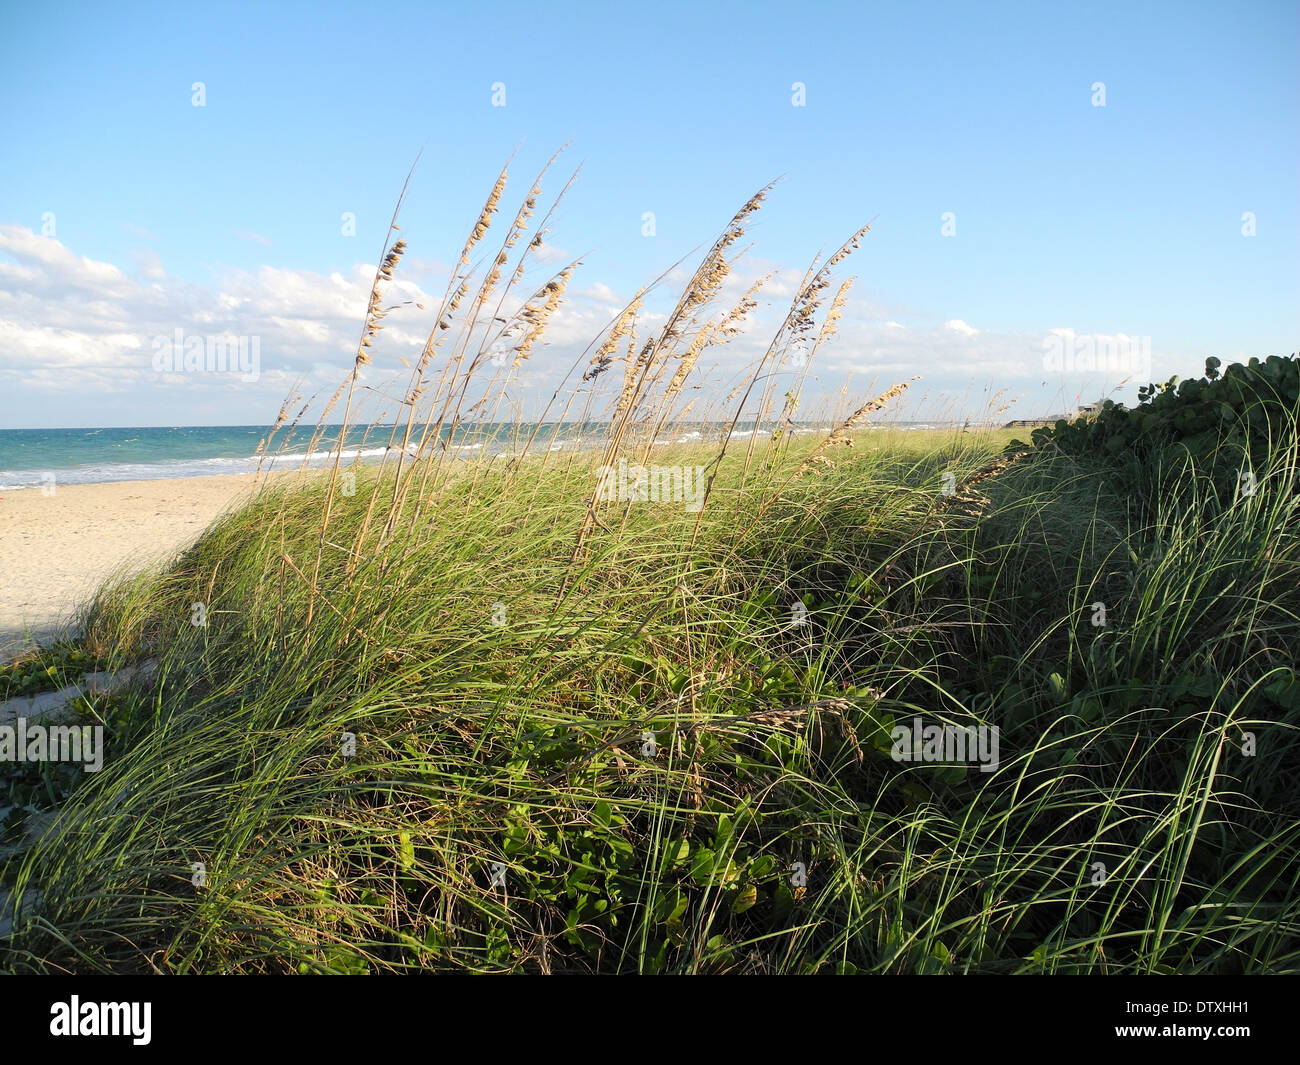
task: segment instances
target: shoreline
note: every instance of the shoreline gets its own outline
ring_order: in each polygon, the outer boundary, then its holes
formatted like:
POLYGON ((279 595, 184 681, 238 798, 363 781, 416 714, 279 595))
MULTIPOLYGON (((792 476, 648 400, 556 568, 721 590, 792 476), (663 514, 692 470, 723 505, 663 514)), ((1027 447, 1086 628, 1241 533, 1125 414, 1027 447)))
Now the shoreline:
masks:
MULTIPOLYGON (((105 580, 121 569, 137 570, 173 556, 194 541, 214 520, 258 483, 258 475, 250 471, 202 475, 55 485, 49 493, 42 487, 0 490, 0 661, 8 661, 39 642, 46 642, 69 630, 71 618, 105 580)), ((948 435, 952 429, 898 432, 899 437, 920 443, 933 435, 948 435)), ((667 452, 701 447, 701 441, 662 441, 658 446, 667 452)), ((298 468, 261 474, 268 479, 302 475, 298 468)), ((557 456, 542 450, 536 454, 513 457, 544 462, 557 456)), ((889 432, 889 426, 869 426, 852 434, 866 436, 868 430, 889 432)))
MULTIPOLYGON (((4 435, 32 431, 0 429, 0 493, 39 490, 51 483, 64 486, 256 475, 260 462, 264 474, 280 474, 328 468, 335 452, 324 444, 310 453, 272 451, 267 454, 196 455, 163 463, 151 460, 165 444, 159 440, 149 458, 120 456, 109 462, 99 461, 68 464, 41 462, 39 454, 6 451, 4 435)), ((608 441, 600 430, 589 434, 575 422, 565 431, 546 426, 547 435, 539 435, 527 457, 564 452, 603 451, 608 441), (573 437, 575 431, 585 435, 573 437)), ((867 424, 857 427, 854 432, 926 436, 935 433, 995 431, 1006 426, 932 422, 867 424)), ((519 440, 511 434, 488 439, 468 436, 448 451, 455 459, 473 461, 485 456, 495 459, 523 457, 514 449, 519 440)), ((396 449, 363 440, 344 448, 342 460, 350 463, 359 457, 366 466, 385 460, 385 453, 396 449)), ((693 429, 681 437, 656 440, 655 449, 721 443, 714 425, 707 433, 693 429)), ((793 425, 792 436, 828 435, 835 426, 793 425)), ((731 436, 733 442, 747 441, 755 430, 738 428, 731 436)), ((759 438, 770 438, 771 428, 759 428, 759 438)), ((90 436, 117 430, 85 430, 90 436)), ((154 426, 122 432, 152 432, 154 426)))

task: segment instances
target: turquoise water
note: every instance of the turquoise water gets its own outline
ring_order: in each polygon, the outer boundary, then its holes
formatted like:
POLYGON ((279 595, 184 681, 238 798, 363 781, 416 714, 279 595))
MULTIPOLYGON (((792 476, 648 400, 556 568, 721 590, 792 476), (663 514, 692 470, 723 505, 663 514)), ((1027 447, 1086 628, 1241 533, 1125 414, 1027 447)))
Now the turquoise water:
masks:
MULTIPOLYGON (((180 477, 250 472, 257 467, 256 450, 268 427, 250 426, 205 427, 0 430, 0 490, 13 490, 46 484, 51 474, 59 484, 68 484, 180 477)), ((296 451, 302 460, 311 434, 299 433, 296 451)), ((321 446, 328 447, 337 441, 336 429, 321 446)), ((360 434, 349 433, 349 443, 360 442, 360 434)))
MULTIPOLYGON (((48 484, 51 474, 59 485, 244 473, 255 471, 259 462, 255 451, 269 428, 264 426, 178 427, 0 430, 0 490, 15 490, 48 484)), ((312 428, 299 429, 287 437, 283 428, 273 442, 270 469, 295 468, 305 460, 310 464, 326 464, 338 442, 338 427, 326 427, 309 456, 312 428)), ((501 425, 485 439, 481 430, 458 432, 455 453, 466 457, 486 445, 490 451, 510 450, 518 427, 501 425)), ((374 430, 368 436, 364 426, 349 428, 344 445, 344 458, 377 459, 385 453, 390 429, 374 430)), ((553 429, 543 426, 534 447, 548 447, 553 429)), ((563 425, 560 437, 569 436, 581 426, 563 425)), ((585 438, 599 437, 600 427, 590 425, 585 438)), ((533 427, 524 425, 525 438, 533 427)))
MULTIPOLYGON (((48 429, 0 429, 0 491, 26 489, 50 483, 71 484, 247 473, 258 468, 257 446, 268 430, 262 426, 179 427, 48 429)), ((309 456, 312 429, 299 429, 287 437, 282 429, 271 446, 274 452, 267 469, 295 469, 304 462, 319 466, 328 462, 338 441, 338 427, 327 427, 309 456)), ((536 427, 525 422, 459 430, 451 452, 458 457, 472 457, 484 449, 490 455, 520 450, 536 427)), ((534 438, 533 451, 596 447, 603 444, 605 425, 596 423, 544 424, 534 438)), ((376 460, 385 453, 389 429, 376 430, 367 435, 365 427, 349 428, 343 451, 344 459, 376 460)), ((698 425, 676 430, 681 435, 664 443, 686 442, 717 438, 723 430, 720 425, 698 425)), ((941 423, 894 423, 899 428, 939 428, 941 423)), ((822 432, 825 427, 802 427, 796 432, 822 432)), ((750 435, 742 429, 736 436, 750 435)))

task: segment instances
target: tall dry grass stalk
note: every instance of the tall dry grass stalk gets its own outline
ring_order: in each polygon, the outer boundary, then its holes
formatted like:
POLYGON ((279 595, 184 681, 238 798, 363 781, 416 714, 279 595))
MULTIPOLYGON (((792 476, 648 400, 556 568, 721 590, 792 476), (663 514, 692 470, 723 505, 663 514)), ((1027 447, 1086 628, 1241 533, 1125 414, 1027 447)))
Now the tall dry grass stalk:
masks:
MULTIPOLYGON (((636 293, 578 357, 533 422, 524 422, 525 404, 507 390, 543 344, 582 260, 573 260, 533 288, 526 298, 519 295, 556 210, 577 176, 573 173, 543 212, 543 181, 559 157, 556 152, 531 182, 499 244, 475 261, 499 213, 509 181, 509 161, 497 177, 456 258, 422 346, 412 359, 396 357, 407 373, 400 390, 366 380, 386 316, 402 304, 387 305, 384 297, 407 248, 396 223, 412 177, 408 174, 374 275, 353 367, 316 418, 309 454, 329 430, 336 431, 314 557, 309 566, 287 558, 278 562, 281 587, 288 567, 305 579, 311 592, 305 627, 310 636, 326 552, 338 552, 355 611, 367 589, 396 578, 421 540, 402 531, 431 530, 438 503, 460 471, 469 471, 465 508, 489 477, 500 490, 536 490, 534 471, 563 449, 565 469, 585 478, 586 459, 558 436, 576 412, 578 426, 601 425, 601 450, 585 455, 607 469, 623 459, 644 464, 688 415, 721 429, 703 492, 706 506, 718 471, 743 420, 750 430, 741 483, 749 476, 760 433, 771 432, 770 449, 788 446, 811 360, 834 335, 853 279, 843 280, 823 315, 823 302, 834 271, 858 246, 870 227, 859 228, 824 262, 813 260, 767 346, 721 402, 698 395, 700 371, 743 331, 773 273, 751 280, 721 310, 714 310, 746 250, 740 245, 750 221, 776 184, 770 182, 745 201, 702 257, 656 330, 641 336, 647 301, 680 261, 636 293), (365 423, 353 469, 365 484, 364 511, 347 544, 330 537, 344 451, 362 392, 396 406, 365 423), (794 349, 806 355, 778 413, 773 413, 777 382, 791 371, 782 367, 794 349), (360 454, 373 434, 388 438, 376 470, 362 471, 360 454), (505 432, 513 452, 498 463, 490 453, 505 432), (343 420, 334 427, 327 420, 341 400, 343 420), (476 448, 478 459, 463 463, 457 455, 476 448), (498 420, 503 407, 513 412, 511 423, 498 420)), ((621 523, 602 519, 601 482, 590 484, 569 561, 577 564, 596 529, 616 533, 630 518, 630 501, 622 508, 621 523)), ((859 410, 822 445, 834 444, 870 411, 902 392, 898 386, 859 410)), ((266 452, 300 397, 290 394, 266 437, 266 452)), ((286 442, 309 404, 293 420, 286 442)), ((690 544, 699 535, 702 506, 690 544)))
POLYGON ((318 586, 321 562, 331 515, 339 466, 346 437, 356 387, 362 368, 371 362, 370 349, 377 334, 383 327, 381 322, 388 312, 381 305, 383 284, 392 280, 394 272, 404 253, 407 244, 401 239, 393 240, 393 234, 398 231, 397 222, 418 158, 406 177, 385 236, 383 250, 371 284, 370 295, 352 370, 326 406, 317 424, 317 434, 346 386, 347 396, 333 460, 330 466, 329 479, 310 585, 313 594, 308 609, 305 626, 309 633, 314 610, 315 594, 318 586))
MULTIPOLYGON (((815 261, 808 271, 771 343, 751 374, 725 434, 705 485, 703 505, 696 520, 691 542, 693 547, 698 537, 703 515, 714 485, 718 466, 722 461, 750 395, 758 381, 765 381, 765 389, 770 389, 768 370, 791 345, 801 341, 815 328, 815 316, 821 302, 820 294, 830 283, 831 271, 857 249, 871 226, 867 225, 854 232, 819 269, 815 261)), ((754 442, 761 428, 763 409, 761 404, 750 435, 742 484, 749 471, 754 442)))

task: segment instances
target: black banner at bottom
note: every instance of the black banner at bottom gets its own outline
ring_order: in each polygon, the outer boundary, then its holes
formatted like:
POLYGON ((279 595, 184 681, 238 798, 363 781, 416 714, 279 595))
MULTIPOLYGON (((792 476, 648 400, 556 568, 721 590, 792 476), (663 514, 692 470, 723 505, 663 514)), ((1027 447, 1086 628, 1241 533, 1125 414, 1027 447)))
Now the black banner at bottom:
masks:
POLYGON ((189 980, 142 977, 13 977, 0 983, 6 1013, 4 1048, 14 1050, 61 1044, 83 1054, 113 1044, 130 1054, 170 1050, 204 1054, 260 1046, 338 1054, 354 1048, 390 1052, 459 1036, 488 1045, 568 1031, 591 1049, 590 1036, 678 1029, 690 1042, 714 1027, 716 1039, 761 1038, 767 1051, 808 1046, 809 1024, 854 1025, 854 1041, 889 1033, 920 1050, 963 1050, 978 1045, 1073 1049, 1082 1053, 1129 1043, 1218 1058, 1248 1046, 1275 1046, 1292 1027, 1286 985, 1275 978, 1155 977, 877 977, 842 986, 828 999, 825 987, 765 989, 758 985, 692 988, 684 1001, 680 985, 609 985, 609 1001, 586 980, 580 999, 558 982, 440 982, 436 992, 420 979, 278 980, 273 987, 255 978, 189 980), (767 997, 785 1001, 769 1010, 753 1009, 767 997), (476 1023, 495 1014, 503 1024, 476 1023), (813 1010, 798 1004, 806 996, 813 1010))

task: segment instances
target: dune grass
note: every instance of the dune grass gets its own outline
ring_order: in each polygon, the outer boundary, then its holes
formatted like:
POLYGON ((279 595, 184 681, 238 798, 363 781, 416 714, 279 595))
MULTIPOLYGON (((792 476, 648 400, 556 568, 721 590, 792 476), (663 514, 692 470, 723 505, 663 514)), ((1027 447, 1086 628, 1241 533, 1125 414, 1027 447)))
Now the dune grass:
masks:
MULTIPOLYGON (((478 288, 453 276, 435 326, 398 415, 375 429, 404 447, 379 467, 336 463, 323 473, 270 480, 251 503, 219 520, 173 567, 104 587, 84 620, 86 650, 108 664, 154 660, 151 677, 89 707, 112 732, 106 764, 60 804, 54 824, 3 862, 0 878, 22 905, 0 960, 12 972, 376 972, 433 969, 482 972, 1295 973, 1300 949, 1298 761, 1300 574, 1294 503, 1295 420, 1258 474, 1259 492, 1224 506, 1192 462, 1153 469, 1141 494, 1051 448, 1005 453, 1009 433, 862 431, 900 386, 838 412, 829 435, 795 435, 791 395, 780 410, 765 379, 802 338, 813 351, 834 332, 824 267, 810 268, 780 329, 723 416, 688 411, 686 377, 744 310, 708 314, 759 194, 742 208, 648 340, 626 311, 590 347, 584 384, 551 417, 609 416, 602 451, 551 451, 524 421, 515 458, 452 461, 453 444, 475 438, 469 407, 492 416, 510 369, 487 356, 501 337, 475 316, 493 305, 495 253, 478 288), (895 728, 916 720, 1000 729, 997 766, 898 761, 895 728), (682 499, 602 501, 598 467, 622 461, 703 472, 708 501, 696 512, 682 499), (687 414, 724 427, 716 441, 672 445, 687 414), (623 378, 603 400, 600 377, 621 363, 623 378), (441 377, 427 371, 446 344, 441 377)), ((557 292, 545 286, 504 314, 515 360, 526 359, 557 292)), ((339 393, 351 418, 383 301, 374 297, 354 371, 339 393)), ((862 230, 826 261, 837 267, 862 230)))
MULTIPOLYGON (((212 529, 172 572, 104 594, 89 620, 90 644, 159 662, 154 685, 114 697, 115 735, 106 768, 83 784, 11 877, 17 889, 39 884, 43 901, 5 951, 16 970, 363 971, 414 968, 634 971, 1283 972, 1296 968, 1296 596, 1294 509, 1264 491, 1223 514, 1198 511, 1195 471, 1171 472, 1158 520, 1135 526, 1102 477, 1045 456, 1026 459, 978 485, 988 502, 941 494, 943 471, 967 481, 998 458, 995 446, 953 439, 943 455, 871 450, 790 483, 755 525, 762 488, 738 489, 740 459, 723 468, 693 550, 686 549, 696 518, 679 507, 633 505, 628 527, 574 567, 571 540, 584 510, 577 471, 552 470, 526 497, 503 481, 453 482, 430 524, 392 541, 405 566, 347 597, 345 561, 322 567, 324 609, 310 640, 284 638, 312 594, 305 575, 280 573, 275 559, 310 535, 323 484, 274 490, 212 529), (1003 757, 996 772, 891 760, 890 726, 915 716, 1000 725, 1003 757), (192 603, 207 602, 207 626, 191 624, 192 603)), ((341 538, 365 513, 356 504, 336 514, 341 538)))

